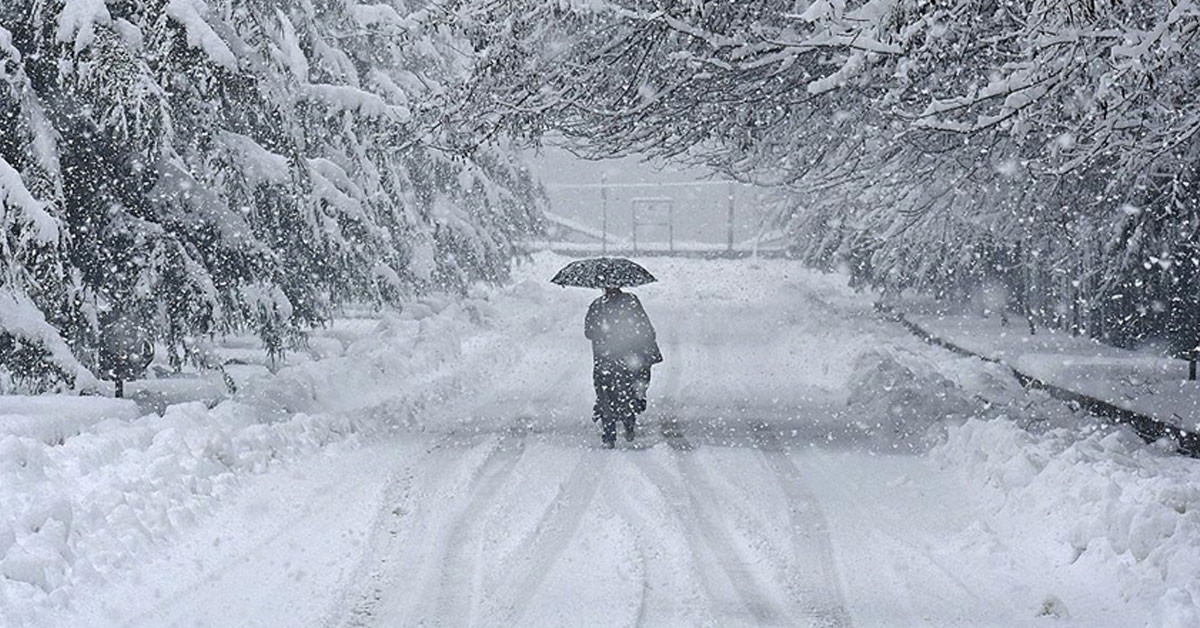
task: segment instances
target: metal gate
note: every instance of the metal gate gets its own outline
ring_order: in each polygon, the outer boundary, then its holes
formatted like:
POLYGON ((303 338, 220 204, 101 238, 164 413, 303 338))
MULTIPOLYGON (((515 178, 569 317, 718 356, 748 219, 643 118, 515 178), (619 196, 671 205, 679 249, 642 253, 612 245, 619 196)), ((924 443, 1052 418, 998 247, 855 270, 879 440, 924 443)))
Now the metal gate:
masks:
POLYGON ((670 197, 641 197, 631 199, 632 243, 634 255, 638 253, 638 240, 639 228, 666 227, 668 236, 668 249, 669 253, 674 253, 674 214, 675 200, 670 197))

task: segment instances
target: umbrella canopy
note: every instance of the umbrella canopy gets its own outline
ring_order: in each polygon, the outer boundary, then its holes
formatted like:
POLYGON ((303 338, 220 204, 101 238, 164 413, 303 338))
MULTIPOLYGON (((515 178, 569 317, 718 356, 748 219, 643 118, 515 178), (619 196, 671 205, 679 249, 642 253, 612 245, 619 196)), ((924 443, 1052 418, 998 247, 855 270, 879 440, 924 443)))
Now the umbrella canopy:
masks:
POLYGON ((557 273, 551 282, 563 286, 594 288, 639 286, 657 281, 651 273, 636 263, 624 258, 601 257, 574 261, 566 266, 557 273))

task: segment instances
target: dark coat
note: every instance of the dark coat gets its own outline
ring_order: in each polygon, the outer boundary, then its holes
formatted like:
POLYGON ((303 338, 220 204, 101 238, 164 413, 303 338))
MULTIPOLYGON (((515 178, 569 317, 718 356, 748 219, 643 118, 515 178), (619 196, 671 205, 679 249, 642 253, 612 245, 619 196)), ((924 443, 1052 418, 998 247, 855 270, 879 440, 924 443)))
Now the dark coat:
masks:
POLYGON ((607 435, 612 431, 612 422, 618 420, 632 421, 634 416, 646 409, 645 392, 650 382, 651 365, 662 361, 654 328, 636 296, 625 292, 605 293, 592 303, 585 319, 585 336, 592 341, 594 358, 593 381, 596 392, 593 420, 604 419, 607 435))
POLYGON ((594 359, 617 362, 623 364, 632 371, 639 371, 663 360, 656 339, 656 332, 636 295, 619 291, 605 294, 595 300, 590 306, 585 319, 585 336, 592 341, 594 359))

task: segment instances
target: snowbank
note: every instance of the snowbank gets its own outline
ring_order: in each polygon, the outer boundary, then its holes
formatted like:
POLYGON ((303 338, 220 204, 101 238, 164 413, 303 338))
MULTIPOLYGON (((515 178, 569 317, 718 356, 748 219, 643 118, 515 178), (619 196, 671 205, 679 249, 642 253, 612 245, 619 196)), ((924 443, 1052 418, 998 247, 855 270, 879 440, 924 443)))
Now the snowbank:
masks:
POLYGON ((857 358, 845 410, 865 435, 861 446, 872 451, 915 452, 939 470, 956 476, 977 504, 979 515, 952 538, 945 562, 958 568, 1009 574, 1025 588, 1014 592, 1013 604, 1042 599, 1040 614, 1050 617, 1104 616, 1097 606, 1097 591, 1116 591, 1112 612, 1121 616, 1145 617, 1145 624, 1104 623, 1179 628, 1200 624, 1200 461, 1175 455, 1166 444, 1148 445, 1129 427, 1114 427, 1076 410, 1039 390, 1024 390, 1004 365, 956 355, 937 347, 898 344, 861 353, 857 358))
POLYGON ((68 606, 78 591, 118 579, 213 509, 251 475, 305 459, 330 446, 358 446, 425 419, 421 411, 441 405, 479 378, 500 370, 513 347, 495 343, 463 341, 466 335, 476 339, 493 323, 491 299, 542 299, 550 290, 518 286, 504 293, 482 292, 462 301, 432 297, 408 307, 402 315, 388 315, 365 335, 360 321, 329 330, 348 344, 329 338, 322 353, 334 356, 300 363, 249 380, 234 397, 211 408, 201 401, 170 405, 163 415, 139 416, 132 401, 74 397, 0 398, 0 626, 44 623, 50 613, 68 606))
POLYGON ((1180 399, 1146 387, 1163 378, 1162 361, 1061 334, 1028 335, 1020 325, 1001 327, 997 321, 968 317, 910 317, 924 329, 998 362, 990 363, 935 348, 911 354, 890 350, 861 360, 850 405, 869 417, 892 417, 900 434, 923 434, 919 442, 934 443, 925 457, 941 469, 958 475, 969 491, 975 492, 985 515, 958 535, 956 547, 991 569, 1005 569, 1006 556, 1023 556, 1036 565, 1044 581, 1026 585, 1046 588, 1043 615, 1070 618, 1072 609, 1096 613, 1095 590, 1117 591, 1121 597, 1111 602, 1122 611, 1144 616, 1146 626, 1179 628, 1200 624, 1200 460, 1175 455, 1167 444, 1147 445, 1130 427, 1115 427, 1076 411, 1039 390, 1022 390, 1004 364, 1016 364, 1050 381, 1105 398, 1115 397, 1142 410, 1151 402, 1180 399))
POLYGON ((5 516, 0 522, 1 619, 6 626, 32 622, 41 608, 66 605, 76 587, 111 577, 210 510, 214 502, 237 485, 242 474, 264 472, 271 464, 294 459, 356 434, 360 428, 350 418, 298 415, 276 424, 264 425, 251 407, 229 402, 210 410, 199 403, 171 406, 163 416, 150 415, 131 421, 107 419, 54 447, 28 437, 4 436, 0 440, 0 510, 5 516))
POLYGON ((906 354, 891 348, 877 348, 861 354, 855 359, 855 374, 848 384, 850 392, 846 412, 855 416, 855 424, 867 437, 872 448, 880 450, 923 451, 942 434, 942 428, 950 422, 962 420, 973 415, 978 405, 966 396, 958 385, 939 372, 935 364, 915 354, 906 354))
POLYGON ((48 445, 58 444, 99 422, 110 419, 123 420, 132 420, 138 417, 137 404, 128 400, 89 396, 31 396, 7 395, 0 397, 0 437, 13 436, 29 438, 48 445))
MULTIPOLYGON (((1148 626, 1176 628, 1200 625, 1200 473, 1199 461, 1165 453, 1145 444, 1129 429, 1095 429, 1083 437, 1073 430, 1055 429, 1037 435, 1006 419, 970 420, 949 430, 949 438, 931 452, 932 459, 957 472, 987 501, 994 515, 988 525, 965 531, 964 546, 995 547, 1000 539, 1023 539, 1032 545, 1044 540, 1047 570, 1072 576, 1079 582, 1116 582, 1125 606, 1151 609, 1148 626)), ((1072 605, 1069 589, 1061 596, 1068 610, 1072 605)))

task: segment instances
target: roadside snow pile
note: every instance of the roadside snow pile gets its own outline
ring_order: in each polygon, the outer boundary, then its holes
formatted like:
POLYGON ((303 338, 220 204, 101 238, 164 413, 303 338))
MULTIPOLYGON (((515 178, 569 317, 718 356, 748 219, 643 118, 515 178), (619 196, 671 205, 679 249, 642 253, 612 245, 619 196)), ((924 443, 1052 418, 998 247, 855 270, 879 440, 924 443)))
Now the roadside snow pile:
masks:
POLYGON ((934 363, 916 354, 898 349, 879 348, 864 352, 855 359, 854 374, 848 384, 849 395, 846 412, 855 416, 854 425, 866 435, 871 446, 878 450, 915 451, 925 450, 943 436, 945 425, 950 422, 960 422, 976 412, 979 404, 972 401, 958 384, 941 374, 934 363))
POLYGON ((1 624, 18 625, 32 621, 35 609, 43 604, 60 605, 71 599, 73 587, 111 575, 209 510, 211 504, 238 483, 241 474, 262 472, 274 462, 296 459, 355 433, 360 428, 345 418, 299 415, 277 424, 262 424, 250 406, 227 402, 211 410, 198 402, 171 406, 163 416, 150 415, 131 421, 107 419, 54 447, 34 439, 12 435, 0 438, 0 526, 1 624))
MULTIPOLYGON (((1119 583, 1125 603, 1152 609, 1148 625, 1169 628, 1200 625, 1200 481, 1200 461, 1168 454, 1144 444, 1128 429, 1097 429, 1082 437, 1074 430, 1056 429, 1036 435, 1005 419, 973 420, 949 429, 949 439, 931 452, 932 458, 947 468, 960 471, 971 486, 977 486, 995 512, 992 531, 978 529, 973 532, 990 538, 971 539, 971 545, 984 546, 998 538, 1023 538, 1032 543, 1043 542, 1050 548, 1051 567, 1079 582, 1106 580, 1119 583)), ((1068 609, 1072 605, 1068 592, 1062 595, 1068 609)))
POLYGON ((395 316, 385 316, 374 332, 348 346, 344 355, 285 368, 275 375, 254 380, 234 398, 210 409, 200 402, 172 405, 161 415, 138 416, 131 402, 57 397, 40 397, 0 419, 0 471, 0 626, 29 625, 48 611, 68 605, 78 589, 114 580, 211 511, 249 475, 261 473, 276 465, 299 461, 331 445, 352 447, 424 418, 421 409, 437 406, 482 378, 493 376, 520 348, 487 342, 493 309, 488 298, 528 300, 518 290, 495 294, 479 293, 466 300, 428 299, 395 316))
POLYGON ((288 416, 296 412, 359 410, 382 402, 396 395, 400 389, 410 387, 414 378, 428 375, 447 361, 460 356, 460 337, 470 323, 466 305, 435 302, 410 305, 401 315, 385 314, 373 333, 350 344, 344 356, 306 362, 282 368, 275 376, 261 380, 240 390, 236 398, 245 401, 272 416, 288 416))
POLYGON ((92 425, 106 419, 132 420, 138 417, 138 405, 128 400, 89 396, 32 396, 6 395, 0 397, 0 438, 7 436, 18 436, 31 438, 48 445, 61 443, 92 425))
POLYGON ((1005 366, 971 357, 952 355, 938 348, 915 342, 910 346, 874 347, 855 357, 853 371, 847 382, 847 404, 844 413, 853 420, 848 423, 864 436, 868 447, 877 451, 923 452, 946 439, 948 427, 960 425, 969 419, 1017 417, 1019 427, 1043 431, 1056 427, 1080 430, 1084 425, 1096 425, 1098 420, 1076 411, 1042 391, 1024 389, 1005 366))
POLYGON ((483 333, 493 325, 495 308, 491 300, 522 299, 510 291, 489 295, 480 292, 460 300, 430 298, 406 307, 402 314, 385 314, 373 333, 350 344, 343 356, 297 364, 280 370, 274 377, 262 379, 240 391, 235 398, 256 407, 264 417, 286 417, 298 412, 335 412, 356 418, 373 429, 392 430, 420 426, 430 418, 427 410, 452 400, 482 377, 486 378, 520 356, 521 349, 499 335, 483 333))

